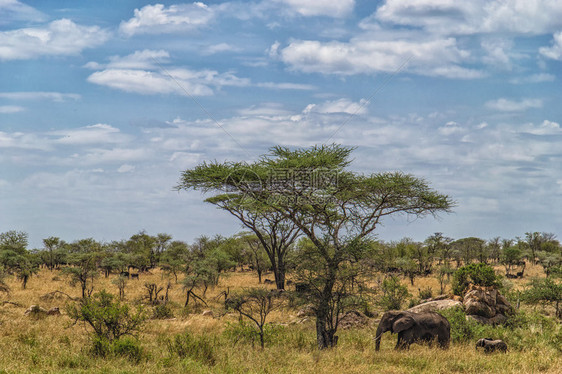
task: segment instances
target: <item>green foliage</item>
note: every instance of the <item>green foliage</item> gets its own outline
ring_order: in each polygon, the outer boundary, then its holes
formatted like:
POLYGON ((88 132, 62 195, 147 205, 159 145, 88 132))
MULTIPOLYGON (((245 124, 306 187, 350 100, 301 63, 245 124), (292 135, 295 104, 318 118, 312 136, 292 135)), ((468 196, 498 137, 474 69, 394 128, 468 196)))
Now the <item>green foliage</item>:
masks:
POLYGON ((106 348, 110 346, 112 342, 126 335, 134 335, 138 333, 146 319, 145 311, 141 308, 137 309, 136 312, 132 312, 127 304, 123 304, 118 301, 114 301, 112 295, 103 290, 90 298, 86 298, 76 304, 69 304, 66 309, 69 316, 77 322, 83 322, 92 328, 94 337, 94 345, 99 352, 107 352, 106 348))
POLYGON ((122 339, 116 340, 111 344, 111 350, 114 355, 119 356, 127 357, 131 362, 139 363, 146 355, 140 344, 138 340, 132 337, 123 337, 122 339))
MULTIPOLYGON (((235 323, 227 323, 223 335, 228 341, 234 344, 243 343, 249 343, 253 345, 260 342, 259 332, 251 322, 247 321, 240 321, 235 323)), ((282 325, 268 323, 264 325, 264 341, 268 344, 273 344, 280 341, 285 333, 287 333, 287 329, 282 325)))
POLYGON ((383 280, 381 287, 382 294, 379 298, 378 303, 385 311, 392 310, 399 310, 402 306, 406 299, 411 296, 406 286, 402 285, 399 278, 395 276, 390 276, 383 280))
POLYGON ((524 300, 533 304, 554 304, 556 315, 559 319, 562 319, 562 283, 557 282, 551 278, 547 278, 543 279, 535 278, 528 284, 528 287, 522 295, 524 300))
POLYGON ((208 335, 194 335, 186 331, 185 333, 176 335, 171 339, 167 341, 167 347, 170 355, 182 358, 189 358, 207 365, 212 366, 216 363, 215 341, 208 335))
POLYGON ((473 264, 466 265, 460 268, 454 273, 452 282, 453 292, 455 295, 462 296, 468 287, 470 283, 480 286, 493 286, 498 287, 501 285, 500 280, 501 278, 496 275, 494 270, 491 266, 481 263, 473 264))
POLYGON ((447 318, 451 326, 451 338, 452 342, 459 343, 469 342, 478 337, 483 337, 482 332, 483 326, 472 320, 467 320, 464 311, 460 306, 437 312, 447 318))
POLYGON ((167 302, 163 304, 159 304, 154 307, 153 310, 152 318, 155 319, 167 319, 175 317, 173 311, 167 302))

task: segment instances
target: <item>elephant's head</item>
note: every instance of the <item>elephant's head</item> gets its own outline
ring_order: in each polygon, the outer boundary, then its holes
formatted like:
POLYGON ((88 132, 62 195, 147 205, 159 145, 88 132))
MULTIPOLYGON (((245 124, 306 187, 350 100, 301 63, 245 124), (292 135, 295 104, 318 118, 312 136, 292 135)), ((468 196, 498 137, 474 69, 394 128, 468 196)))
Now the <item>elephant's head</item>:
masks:
POLYGON ((408 312, 398 311, 389 311, 384 314, 380 322, 376 331, 376 336, 375 340, 376 346, 376 351, 380 350, 380 343, 382 334, 388 331, 392 333, 398 333, 404 330, 407 330, 415 325, 415 321, 413 317, 408 312))

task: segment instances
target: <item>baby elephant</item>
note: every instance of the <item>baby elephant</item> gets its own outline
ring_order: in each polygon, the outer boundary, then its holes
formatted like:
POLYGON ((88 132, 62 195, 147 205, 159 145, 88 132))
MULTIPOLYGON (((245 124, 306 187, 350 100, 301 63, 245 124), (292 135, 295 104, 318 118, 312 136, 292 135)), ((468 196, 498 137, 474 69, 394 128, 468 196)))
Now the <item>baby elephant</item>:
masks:
POLYGON ((491 353, 497 351, 499 351, 505 353, 507 352, 507 344, 502 340, 494 340, 490 338, 482 338, 484 339, 479 339, 476 344, 476 348, 478 349, 478 347, 483 347, 485 353, 491 353))

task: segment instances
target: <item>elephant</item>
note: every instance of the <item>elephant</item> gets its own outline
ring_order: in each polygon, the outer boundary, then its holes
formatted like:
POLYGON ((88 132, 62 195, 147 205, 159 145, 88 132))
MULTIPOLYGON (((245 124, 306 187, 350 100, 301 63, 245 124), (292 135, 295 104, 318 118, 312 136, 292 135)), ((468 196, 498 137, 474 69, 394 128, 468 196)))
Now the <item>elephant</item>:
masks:
POLYGON ((484 339, 479 339, 476 344, 476 350, 480 347, 484 348, 484 352, 487 353, 491 353, 495 351, 499 351, 505 353, 507 352, 507 344, 502 340, 494 340, 490 338, 482 338, 484 339))
POLYGON ((448 348, 450 341, 450 323, 446 318, 435 312, 427 312, 417 313, 405 311, 388 311, 383 316, 377 328, 375 341, 376 345, 376 351, 379 351, 382 334, 387 331, 398 334, 398 339, 395 349, 408 349, 411 343, 421 341, 432 342, 436 337, 441 348, 448 348))

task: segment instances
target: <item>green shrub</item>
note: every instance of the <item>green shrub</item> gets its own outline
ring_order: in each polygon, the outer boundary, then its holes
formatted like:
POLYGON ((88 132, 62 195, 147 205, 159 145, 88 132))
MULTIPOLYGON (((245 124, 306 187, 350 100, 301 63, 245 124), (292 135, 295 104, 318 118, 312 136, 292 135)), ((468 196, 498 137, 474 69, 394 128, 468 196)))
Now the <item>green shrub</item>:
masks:
POLYGON ((207 335, 196 336, 188 332, 175 335, 172 339, 167 341, 167 347, 169 352, 172 356, 176 355, 181 358, 190 358, 194 360, 210 366, 214 365, 216 361, 216 355, 214 345, 209 336, 207 335))
POLYGON ((138 340, 134 338, 130 337, 124 337, 124 338, 117 340, 112 343, 112 352, 117 356, 122 356, 126 357, 133 362, 138 363, 141 361, 144 356, 144 352, 138 340))
POLYGON ((466 316, 462 307, 456 307, 438 312, 448 320, 451 326, 451 342, 460 342, 462 343, 471 341, 478 338, 486 337, 484 331, 485 330, 484 326, 479 324, 475 321, 466 319, 466 316))
POLYGON ((382 288, 382 293, 379 298, 378 303, 385 311, 392 310, 399 310, 406 299, 411 296, 408 291, 407 287, 401 284, 399 278, 395 276, 391 276, 383 280, 381 288, 382 288))
POLYGON ((82 299, 80 303, 67 305, 67 312, 70 318, 75 319, 76 323, 80 321, 89 326, 93 329, 92 344, 91 350, 94 355, 105 356, 113 351, 113 343, 126 335, 134 335, 139 332, 146 318, 143 308, 138 309, 133 313, 129 308, 129 306, 118 301, 114 301, 114 296, 103 290, 92 297, 82 299))
POLYGON ((453 292, 455 295, 462 296, 466 291, 470 283, 480 286, 490 286, 501 287, 501 278, 496 275, 494 270, 491 266, 481 263, 473 264, 465 265, 454 272, 452 284, 453 292))
POLYGON ((159 304, 154 307, 153 310, 152 318, 155 319, 164 319, 173 318, 174 316, 173 312, 169 304, 159 304))
POLYGON ((96 337, 111 342, 125 335, 132 335, 139 332, 146 318, 143 308, 139 309, 134 313, 130 311, 129 306, 118 301, 113 301, 114 296, 103 290, 90 298, 82 299, 78 305, 74 304, 67 306, 67 312, 70 318, 83 322, 91 327, 96 337))

